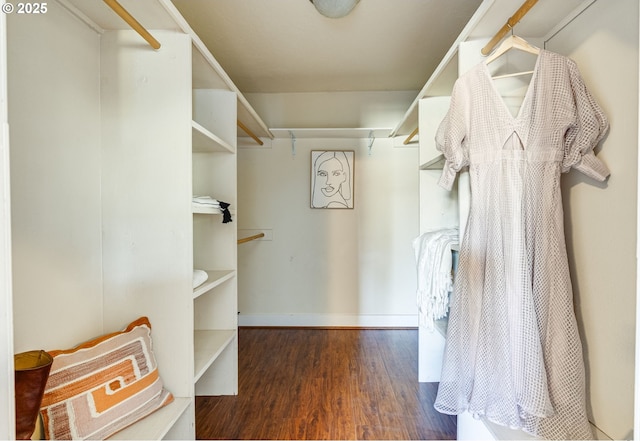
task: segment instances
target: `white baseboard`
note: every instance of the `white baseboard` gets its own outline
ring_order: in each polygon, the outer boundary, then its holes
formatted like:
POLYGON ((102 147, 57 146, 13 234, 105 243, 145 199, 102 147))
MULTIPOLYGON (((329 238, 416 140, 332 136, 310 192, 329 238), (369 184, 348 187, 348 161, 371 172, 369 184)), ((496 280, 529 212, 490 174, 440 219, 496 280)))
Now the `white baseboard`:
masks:
POLYGON ((391 328, 396 327, 418 327, 418 319, 417 315, 378 315, 343 314, 240 314, 238 317, 238 326, 295 327, 377 327, 383 328, 387 327, 391 328))

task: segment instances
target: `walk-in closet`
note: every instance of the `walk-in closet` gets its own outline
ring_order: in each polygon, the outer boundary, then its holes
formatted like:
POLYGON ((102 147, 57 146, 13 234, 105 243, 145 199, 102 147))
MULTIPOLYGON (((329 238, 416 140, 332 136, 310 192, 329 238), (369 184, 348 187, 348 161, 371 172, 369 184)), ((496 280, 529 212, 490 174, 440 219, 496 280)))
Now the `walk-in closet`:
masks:
MULTIPOLYGON (((451 286, 439 286, 446 315, 423 321, 420 285, 425 281, 416 250, 418 239, 436 231, 450 233, 444 272, 454 284, 469 266, 472 242, 491 228, 480 229, 474 214, 480 204, 474 173, 463 162, 468 136, 453 150, 443 124, 461 103, 461 79, 493 56, 485 68, 505 109, 491 121, 509 126, 508 143, 526 145, 531 138, 518 109, 547 109, 533 89, 556 81, 535 79, 541 63, 565 63, 576 88, 565 102, 593 99, 603 135, 593 137, 584 166, 559 157, 551 161, 566 163, 556 192, 544 188, 557 201, 554 239, 535 239, 563 256, 557 237, 566 243, 567 272, 545 277, 545 290, 557 293, 568 284, 575 318, 568 326, 581 347, 585 379, 566 378, 584 385, 585 422, 596 439, 635 439, 640 432, 640 373, 638 361, 638 157, 640 85, 640 12, 637 0, 477 0, 469 1, 361 0, 342 18, 327 18, 319 0, 54 0, 43 3, 1 1, 0 33, 0 439, 16 439, 17 354, 43 350, 53 355, 55 368, 36 416, 37 434, 51 438, 196 439, 197 401, 239 395, 241 330, 303 329, 396 329, 415 334, 416 385, 434 392, 451 371, 445 349, 457 343, 447 340, 451 286), (383 69, 364 69, 368 62, 391 71, 395 61, 415 60, 388 86, 383 69), (382 51, 418 28, 424 40, 396 49, 398 58, 382 51), (353 33, 365 29, 373 35, 353 53, 353 33), (425 61, 422 54, 435 47, 440 53, 425 61), (464 244, 467 225, 474 236, 464 244)), ((458 439, 527 439, 535 437, 495 415, 455 411, 458 439)), ((535 372, 546 379, 571 349, 555 342, 553 360, 535 372)), ((549 338, 543 318, 533 317, 542 349, 549 338)), ((379 372, 381 360, 360 355, 353 360, 372 360, 363 372, 379 372)), ((582 117, 560 137, 594 123, 592 117, 582 117)), ((542 162, 534 152, 510 152, 511 158, 542 162)), ((500 256, 511 255, 513 244, 500 242, 500 256)), ((494 253, 475 258, 487 269, 494 253)), ((495 229, 503 233, 519 227, 507 222, 495 229)), ((540 393, 553 407, 556 391, 540 393)), ((500 189, 518 200, 516 185, 500 189)), ((541 250, 535 265, 552 262, 541 250)), ((548 211, 539 209, 540 217, 548 228, 548 211)))

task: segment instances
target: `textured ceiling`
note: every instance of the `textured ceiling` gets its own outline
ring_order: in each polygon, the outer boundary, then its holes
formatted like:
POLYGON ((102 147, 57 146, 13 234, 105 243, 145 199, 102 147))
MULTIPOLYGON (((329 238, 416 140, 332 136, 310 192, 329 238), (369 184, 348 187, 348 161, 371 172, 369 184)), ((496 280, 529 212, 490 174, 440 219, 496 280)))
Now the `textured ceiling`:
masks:
POLYGON ((336 19, 326 18, 319 14, 308 0, 173 0, 173 2, 239 88, 245 93, 419 90, 480 4, 482 0, 362 0, 347 17, 336 19))

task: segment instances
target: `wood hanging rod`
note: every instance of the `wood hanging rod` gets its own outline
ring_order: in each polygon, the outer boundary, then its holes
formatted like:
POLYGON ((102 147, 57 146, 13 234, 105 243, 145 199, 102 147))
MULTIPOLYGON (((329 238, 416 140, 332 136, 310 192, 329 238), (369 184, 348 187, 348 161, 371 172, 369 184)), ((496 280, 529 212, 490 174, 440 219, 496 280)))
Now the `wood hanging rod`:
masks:
POLYGON ((516 25, 529 11, 537 2, 539 0, 526 0, 515 13, 512 17, 511 16, 502 27, 487 44, 481 50, 482 55, 488 55, 506 34, 510 32, 516 25))
POLYGON ((237 120, 237 125, 248 135, 253 139, 260 145, 264 144, 262 140, 259 138, 247 127, 239 120, 237 120))
POLYGON ((260 233, 255 235, 254 235, 240 239, 238 239, 237 243, 240 244, 244 243, 261 238, 265 236, 265 234, 264 233, 260 233))
POLYGON ((417 126, 412 132, 403 142, 404 146, 405 145, 409 144, 414 137, 418 134, 419 130, 419 129, 417 126))
POLYGON ((153 49, 159 49, 161 45, 134 17, 121 5, 115 0, 103 0, 108 6, 137 32, 140 36, 146 40, 153 49))

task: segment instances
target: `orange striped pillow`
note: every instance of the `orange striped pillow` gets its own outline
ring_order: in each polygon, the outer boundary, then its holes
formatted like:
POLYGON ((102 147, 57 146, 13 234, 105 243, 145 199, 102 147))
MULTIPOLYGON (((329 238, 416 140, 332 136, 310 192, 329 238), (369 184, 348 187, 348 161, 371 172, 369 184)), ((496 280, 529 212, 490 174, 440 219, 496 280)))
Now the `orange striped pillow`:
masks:
POLYGON ((41 407, 46 439, 104 439, 173 401, 173 395, 164 389, 152 349, 151 326, 147 317, 141 317, 129 325, 125 330, 102 336, 68 350, 48 351, 54 358, 41 407))

